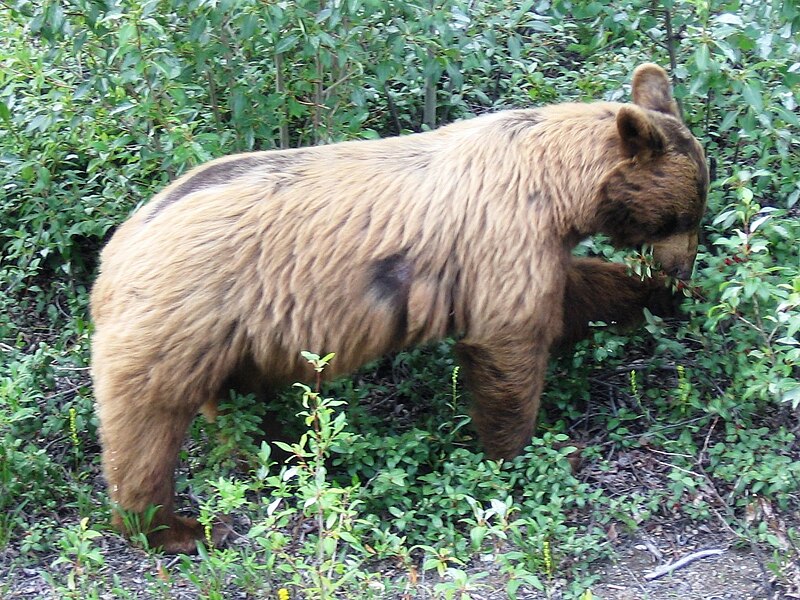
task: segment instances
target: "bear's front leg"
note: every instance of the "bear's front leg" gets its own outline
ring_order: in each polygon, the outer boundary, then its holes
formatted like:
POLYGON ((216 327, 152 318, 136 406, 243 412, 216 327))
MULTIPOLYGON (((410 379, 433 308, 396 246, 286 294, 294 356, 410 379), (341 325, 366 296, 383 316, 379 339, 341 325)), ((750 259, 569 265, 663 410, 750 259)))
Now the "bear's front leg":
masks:
POLYGON ((535 429, 545 371, 547 366, 549 341, 545 339, 535 343, 530 340, 519 340, 512 337, 499 336, 491 340, 476 342, 466 340, 456 344, 456 353, 465 370, 467 385, 473 396, 472 420, 488 457, 492 459, 510 459, 518 455, 530 441, 535 429))

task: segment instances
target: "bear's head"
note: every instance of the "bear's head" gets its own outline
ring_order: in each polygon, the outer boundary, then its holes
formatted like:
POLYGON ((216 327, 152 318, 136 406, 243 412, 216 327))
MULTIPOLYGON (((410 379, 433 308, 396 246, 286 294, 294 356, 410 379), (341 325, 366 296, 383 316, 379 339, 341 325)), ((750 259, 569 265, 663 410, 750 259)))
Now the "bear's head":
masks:
POLYGON ((669 275, 684 279, 690 277, 697 250, 699 225, 705 209, 709 180, 708 170, 703 149, 682 121, 666 72, 655 64, 643 64, 635 70, 632 83, 633 103, 621 106, 615 118, 622 159, 605 178, 600 188, 600 231, 609 235, 616 246, 653 245, 655 258, 669 275))

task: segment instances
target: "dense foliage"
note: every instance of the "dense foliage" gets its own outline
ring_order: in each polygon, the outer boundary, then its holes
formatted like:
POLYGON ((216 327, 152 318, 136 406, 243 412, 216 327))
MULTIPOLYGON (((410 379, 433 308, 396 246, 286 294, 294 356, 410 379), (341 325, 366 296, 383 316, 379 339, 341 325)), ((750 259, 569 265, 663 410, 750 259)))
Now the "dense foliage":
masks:
MULTIPOLYGON (((199 500, 204 515, 230 511, 254 525, 245 543, 146 576, 147 594, 167 596, 174 578, 191 583, 204 598, 224 597, 232 589, 274 597, 284 587, 298 597, 347 597, 350 589, 366 596, 481 597, 480 589, 539 590, 548 597, 585 598, 593 580, 587 564, 613 551, 607 532, 614 523, 632 529, 660 515, 722 521, 733 534, 764 549, 779 586, 792 587, 787 564, 797 559, 798 529, 776 526, 772 513, 800 508, 800 472, 797 413, 800 396, 800 45, 800 8, 783 0, 630 0, 614 3, 579 0, 298 0, 294 2, 245 0, 11 0, 0 5, 0 419, 0 572, 0 595, 37 562, 46 562, 41 577, 54 596, 93 597, 102 587, 122 596, 135 593, 107 572, 110 556, 97 533, 106 528, 109 508, 99 480, 98 447, 87 366, 90 329, 87 296, 100 248, 116 225, 172 178, 202 161, 228 153, 408 133, 499 108, 568 100, 623 99, 634 65, 649 59, 669 67, 688 124, 707 149, 713 181, 693 288, 687 289, 687 321, 671 325, 652 318, 645 331, 626 339, 603 331, 552 366, 549 418, 525 456, 508 466, 483 461, 471 436, 447 344, 400 354, 332 387, 328 395, 350 402, 346 412, 311 389, 287 392, 287 419, 295 419, 303 395, 309 434, 294 452, 306 458, 282 469, 251 438, 254 422, 243 417, 194 428, 179 488, 199 500), (576 479, 553 441, 576 437, 575 423, 587 418, 586 457, 597 473, 611 468, 608 447, 621 452, 654 449, 667 466, 658 489, 611 490, 597 478, 576 479), (598 388, 609 389, 616 402, 583 410, 598 388), (477 559, 491 555, 491 569, 477 559)), ((578 250, 617 256, 600 240, 590 240, 578 250)))

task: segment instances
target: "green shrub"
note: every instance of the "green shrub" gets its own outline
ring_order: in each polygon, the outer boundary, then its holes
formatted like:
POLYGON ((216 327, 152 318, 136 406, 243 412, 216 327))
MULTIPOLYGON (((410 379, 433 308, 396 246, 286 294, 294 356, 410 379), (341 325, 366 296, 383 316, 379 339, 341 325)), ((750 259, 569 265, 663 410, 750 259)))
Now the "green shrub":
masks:
MULTIPOLYGON (((58 564, 47 568, 53 592, 66 597, 169 595, 176 581, 192 584, 203 598, 231 597, 232 589, 253 595, 329 597, 357 589, 361 597, 420 595, 467 598, 503 586, 510 597, 537 590, 553 597, 587 598, 594 561, 613 552, 609 530, 627 532, 660 515, 723 521, 723 529, 776 550, 770 567, 787 590, 798 530, 780 531, 766 509, 795 512, 800 505, 794 424, 800 399, 800 275, 798 207, 800 196, 800 64, 797 59, 800 11, 794 2, 591 0, 500 2, 370 0, 271 2, 248 0, 70 0, 66 2, 13 0, 0 7, 0 455, 0 570, 11 574, 2 591, 55 548, 58 564), (685 323, 649 318, 645 328, 624 337, 603 329, 551 365, 540 436, 519 459, 502 465, 484 460, 476 445, 447 342, 383 359, 322 391, 304 388, 307 415, 297 421, 298 390, 287 391, 282 412, 298 429, 294 463, 276 466, 268 448, 252 438, 262 410, 251 397, 232 397, 216 425, 195 424, 185 453, 179 484, 209 523, 216 512, 232 512, 243 535, 230 549, 206 549, 203 562, 153 563, 139 590, 109 572, 110 555, 96 552, 109 507, 100 485, 97 436, 87 369, 90 328, 87 296, 101 247, 115 226, 168 181, 205 160, 228 153, 408 133, 498 108, 570 100, 623 99, 633 66, 647 59, 669 66, 686 120, 706 147, 713 179, 694 283, 686 290, 685 323), (653 489, 622 492, 605 478, 618 470, 617 457, 640 453, 659 466, 653 489), (588 474, 575 478, 567 467, 566 450, 552 447, 569 436, 587 443, 588 474)), ((599 238, 583 242, 578 252, 626 260, 599 238)), ((650 268, 650 258, 627 257, 636 272, 650 268)))

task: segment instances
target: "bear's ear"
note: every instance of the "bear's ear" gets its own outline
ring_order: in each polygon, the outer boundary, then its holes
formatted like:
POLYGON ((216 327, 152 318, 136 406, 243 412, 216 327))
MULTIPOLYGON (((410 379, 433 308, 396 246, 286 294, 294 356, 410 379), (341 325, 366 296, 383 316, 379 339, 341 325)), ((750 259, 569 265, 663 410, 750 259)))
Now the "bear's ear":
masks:
POLYGON ((624 153, 629 157, 639 156, 645 158, 665 153, 666 139, 664 134, 648 113, 635 105, 624 105, 619 110, 616 117, 617 129, 622 142, 624 153))
POLYGON ((681 118, 679 108, 672 94, 671 84, 667 74, 660 66, 650 63, 645 63, 636 68, 633 74, 632 85, 632 95, 633 103, 646 108, 681 118))

